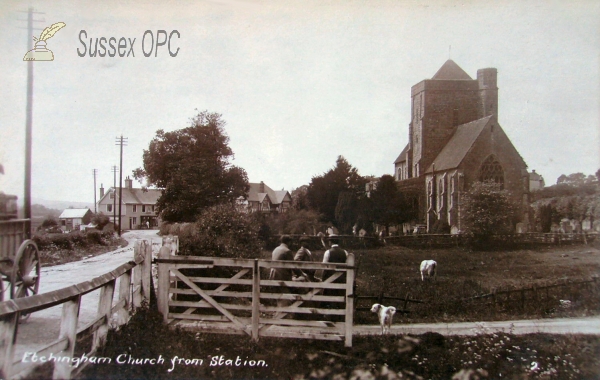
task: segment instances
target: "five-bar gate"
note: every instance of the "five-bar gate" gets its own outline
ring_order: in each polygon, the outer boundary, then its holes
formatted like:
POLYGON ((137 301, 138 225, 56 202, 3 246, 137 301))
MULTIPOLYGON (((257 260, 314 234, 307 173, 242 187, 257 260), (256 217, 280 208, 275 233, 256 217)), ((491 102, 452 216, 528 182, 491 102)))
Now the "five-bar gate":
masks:
POLYGON ((257 341, 261 336, 336 340, 344 340, 347 347, 352 345, 355 270, 354 265, 354 255, 350 253, 346 264, 319 263, 249 259, 236 259, 172 255, 170 249, 162 250, 157 261, 158 267, 158 307, 166 322, 199 331, 238 334, 247 334, 257 341), (270 268, 300 269, 304 271, 317 271, 326 275, 321 282, 305 282, 268 280, 270 268))

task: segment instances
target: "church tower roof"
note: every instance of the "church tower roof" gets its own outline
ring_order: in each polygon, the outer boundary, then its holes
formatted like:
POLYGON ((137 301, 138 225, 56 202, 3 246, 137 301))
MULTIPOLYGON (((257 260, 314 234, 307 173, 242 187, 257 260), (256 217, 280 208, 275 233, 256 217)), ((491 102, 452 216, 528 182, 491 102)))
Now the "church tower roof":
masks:
POLYGON ((449 59, 442 66, 432 78, 434 80, 472 80, 472 78, 461 68, 453 61, 449 59))

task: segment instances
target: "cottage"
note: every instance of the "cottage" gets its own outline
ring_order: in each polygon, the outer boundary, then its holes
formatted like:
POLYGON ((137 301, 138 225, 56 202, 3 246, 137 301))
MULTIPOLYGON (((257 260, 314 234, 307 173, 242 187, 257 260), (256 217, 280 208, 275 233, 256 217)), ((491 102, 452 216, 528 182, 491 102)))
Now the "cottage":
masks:
POLYGON ((133 187, 133 182, 128 176, 125 180, 125 185, 122 189, 122 200, 120 201, 119 197, 120 189, 111 187, 106 191, 101 185, 100 192, 100 199, 98 202, 98 211, 108 216, 112 222, 121 223, 121 230, 128 230, 150 228, 157 228, 161 222, 156 212, 156 203, 162 192, 161 190, 136 188, 133 187), (121 203, 121 214, 119 217, 119 203, 121 203))
POLYGON ((89 224, 91 221, 93 216, 93 212, 87 208, 70 208, 64 210, 59 217, 60 226, 63 231, 67 231, 79 230, 80 226, 89 224))

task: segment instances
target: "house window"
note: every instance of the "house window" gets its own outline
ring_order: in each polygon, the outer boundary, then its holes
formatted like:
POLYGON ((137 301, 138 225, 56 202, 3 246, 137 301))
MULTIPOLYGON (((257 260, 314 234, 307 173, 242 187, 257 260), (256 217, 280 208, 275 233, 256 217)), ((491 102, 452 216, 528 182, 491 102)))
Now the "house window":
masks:
POLYGON ((504 188, 504 177, 503 168, 494 155, 490 155, 483 163, 480 169, 479 176, 479 180, 483 182, 486 181, 493 181, 500 184, 502 189, 504 188))
POLYGON ((146 211, 146 205, 142 205, 142 212, 145 213, 146 211))
POLYGON ((135 203, 133 206, 133 210, 132 210, 134 213, 137 212, 137 206, 135 203))
POLYGON ((107 204, 106 207, 107 212, 112 212, 113 210, 113 205, 111 204, 107 204))
POLYGON ((270 211, 270 206, 268 201, 264 201, 262 204, 262 211, 270 211))

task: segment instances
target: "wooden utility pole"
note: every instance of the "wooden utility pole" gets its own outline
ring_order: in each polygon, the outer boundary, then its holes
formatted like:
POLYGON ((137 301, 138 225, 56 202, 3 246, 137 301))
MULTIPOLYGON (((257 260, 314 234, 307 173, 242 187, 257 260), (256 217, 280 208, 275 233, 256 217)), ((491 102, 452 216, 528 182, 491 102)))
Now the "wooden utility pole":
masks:
POLYGON ((113 173, 114 180, 113 185, 113 194, 112 192, 113 200, 113 226, 116 225, 116 174, 118 171, 117 165, 113 165, 111 169, 113 173))
MULTIPOLYGON (((32 113, 33 91, 33 61, 27 61, 27 94, 26 117, 25 146, 25 163, 24 196, 24 218, 28 220, 26 223, 26 237, 31 238, 31 178, 32 156, 32 113)), ((41 20, 33 20, 33 14, 44 14, 39 12, 34 12, 33 8, 29 8, 27 12, 28 13, 27 22, 27 30, 28 46, 27 51, 33 50, 33 21, 43 21, 41 20)))
POLYGON ((120 145, 120 163, 119 176, 120 180, 119 185, 119 218, 118 231, 118 235, 121 236, 121 232, 122 228, 121 229, 122 213, 122 175, 123 153, 123 146, 127 144, 127 138, 124 138, 121 134, 121 136, 116 138, 116 145, 120 145))
POLYGON ((98 171, 98 169, 93 169, 94 185, 94 212, 97 213, 97 204, 96 187, 96 178, 98 171))

